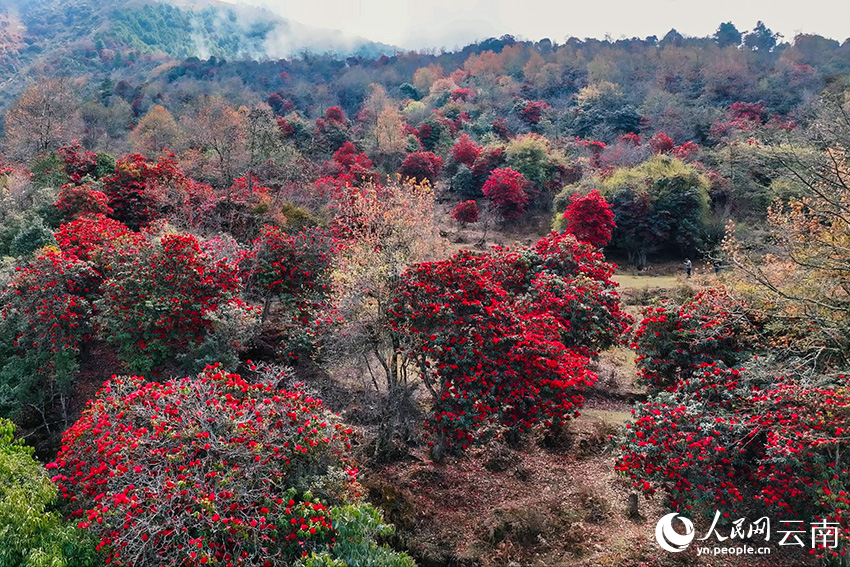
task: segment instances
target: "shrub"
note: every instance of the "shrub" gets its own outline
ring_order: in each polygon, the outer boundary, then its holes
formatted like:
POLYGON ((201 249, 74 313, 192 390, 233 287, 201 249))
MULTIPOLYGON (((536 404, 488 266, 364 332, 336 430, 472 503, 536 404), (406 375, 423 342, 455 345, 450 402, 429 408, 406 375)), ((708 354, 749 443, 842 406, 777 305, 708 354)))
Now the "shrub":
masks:
POLYGON ((469 200, 459 204, 451 213, 451 217, 457 221, 462 225, 478 222, 479 218, 479 210, 477 204, 474 200, 469 200))
POLYGON ((70 221, 83 215, 103 214, 107 215, 114 212, 108 204, 109 200, 106 194, 96 188, 96 184, 88 184, 80 185, 66 184, 61 189, 55 205, 63 219, 70 221))
POLYGON ((117 161, 112 175, 103 178, 103 191, 109 198, 108 206, 112 208, 111 217, 123 223, 134 230, 138 230, 163 215, 185 206, 191 184, 181 173, 173 156, 162 156, 154 162, 148 160, 140 154, 129 154, 117 161))
POLYGON ((85 176, 94 176, 98 168, 98 157, 95 153, 85 150, 78 141, 73 141, 72 144, 61 147, 56 153, 63 159, 65 172, 74 184, 79 183, 85 176))
POLYGON ((723 288, 715 288, 701 292, 692 300, 677 308, 668 302, 656 307, 645 308, 643 319, 635 331, 632 346, 637 354, 638 378, 652 393, 678 387, 679 383, 686 382, 706 364, 718 364, 729 369, 738 366, 750 357, 761 346, 759 337, 763 323, 763 317, 743 303, 735 299, 723 288))
POLYGON ((471 169, 475 180, 476 190, 480 190, 492 172, 492 171, 501 166, 505 163, 505 150, 501 147, 485 147, 479 154, 474 163, 471 169))
POLYGON ((357 504, 331 508, 331 515, 336 537, 334 544, 324 551, 316 552, 302 561, 304 567, 415 567, 415 563, 406 553, 397 553, 387 546, 377 544, 375 540, 393 535, 395 531, 392 525, 385 524, 381 512, 369 504, 357 504))
POLYGON ((783 372, 772 358, 764 358, 764 348, 759 342, 762 317, 733 299, 723 290, 708 290, 678 309, 667 306, 650 310, 635 335, 639 377, 649 384, 650 399, 636 410, 622 437, 621 453, 616 467, 647 495, 663 491, 672 509, 690 514, 718 510, 724 517, 743 512, 808 522, 827 520, 837 528, 838 548, 813 550, 812 554, 834 561, 850 542, 850 502, 845 491, 850 481, 850 469, 839 458, 848 449, 847 434, 850 428, 850 383, 845 375, 814 375, 802 365, 794 365, 800 371, 783 372))
POLYGON ((652 138, 649 143, 653 153, 659 154, 662 153, 667 153, 673 150, 675 144, 672 139, 663 132, 659 131, 652 138))
POLYGON ((611 278, 612 269, 593 248, 578 243, 571 235, 552 235, 540 240, 533 249, 496 249, 493 254, 477 255, 464 251, 445 261, 417 264, 402 274, 390 316, 392 327, 408 340, 422 378, 434 401, 433 416, 425 426, 437 438, 430 443, 460 450, 474 442, 486 441, 492 424, 524 430, 536 424, 559 425, 574 414, 583 403, 581 390, 596 379, 587 367, 588 358, 619 339, 630 318, 621 311, 611 278))
POLYGON ((334 536, 330 507, 344 496, 352 470, 347 470, 348 432, 319 402, 300 393, 279 390, 268 384, 250 384, 236 374, 224 374, 218 366, 209 366, 196 378, 150 384, 139 378, 114 378, 105 384, 77 422, 65 433, 61 450, 51 467, 71 517, 97 540, 113 565, 194 565, 209 564, 259 566, 289 564, 315 550, 325 549, 334 536))
POLYGON ((43 413, 45 421, 58 400, 63 416, 67 420, 68 397, 77 371, 81 345, 93 333, 91 297, 99 281, 99 275, 86 263, 54 249, 47 249, 45 253, 18 270, 9 286, 0 297, 0 327, 7 342, 4 352, 0 352, 0 397, 5 411, 15 413, 31 404, 43 413))
POLYGON ((166 364, 177 363, 189 369, 199 366, 197 349, 215 332, 214 320, 223 316, 225 306, 249 320, 260 310, 244 304, 237 297, 241 285, 236 267, 224 260, 215 262, 201 251, 198 241, 191 235, 165 235, 157 244, 145 241, 136 248, 121 251, 113 261, 117 263, 103 286, 103 297, 96 302, 100 312, 97 319, 104 337, 117 346, 119 356, 132 370, 140 372, 160 372, 166 364))
POLYGON ((530 126, 537 125, 541 121, 543 114, 550 106, 545 101, 530 101, 519 107, 518 114, 523 121, 530 126))
POLYGON ((62 251, 83 261, 90 262, 103 271, 106 271, 109 257, 123 246, 134 248, 142 245, 144 239, 141 234, 134 232, 118 221, 108 218, 102 214, 95 214, 83 216, 61 226, 55 234, 56 241, 62 251))
POLYGON ((415 152, 408 155, 402 163, 399 172, 403 177, 421 181, 426 180, 433 184, 435 183, 443 167, 443 159, 429 151, 427 152, 415 152))
POLYGON ((610 240, 615 227, 614 216, 609 204, 596 190, 592 190, 589 194, 584 196, 575 193, 570 199, 570 203, 564 213, 564 219, 566 223, 565 231, 575 236, 579 241, 586 242, 597 248, 604 248, 610 240))
POLYGON ((456 142, 451 151, 453 160, 459 164, 463 164, 469 167, 473 166, 476 159, 481 152, 482 148, 474 143, 468 134, 463 134, 456 142))
POLYGON ((291 236, 277 227, 265 226, 260 237, 255 240, 252 252, 242 261, 242 268, 250 279, 252 295, 264 302, 263 323, 271 316, 273 306, 280 306, 280 318, 276 320, 277 330, 282 339, 279 351, 293 362, 300 356, 312 353, 320 337, 327 329, 328 322, 322 315, 328 307, 327 300, 330 266, 337 243, 333 236, 318 228, 305 229, 291 236))
POLYGON ((483 195, 489 199, 501 217, 506 220, 518 219, 524 212, 529 200, 526 190, 527 183, 522 174, 509 168, 503 169, 494 169, 482 188, 483 195))

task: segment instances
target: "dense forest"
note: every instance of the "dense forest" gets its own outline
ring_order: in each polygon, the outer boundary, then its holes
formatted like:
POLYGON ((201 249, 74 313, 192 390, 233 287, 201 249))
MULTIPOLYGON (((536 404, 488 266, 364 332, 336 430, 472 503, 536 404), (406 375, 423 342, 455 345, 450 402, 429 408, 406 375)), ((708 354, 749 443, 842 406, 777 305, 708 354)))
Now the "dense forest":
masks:
POLYGON ((760 21, 749 31, 721 22, 712 37, 665 36, 614 40, 491 38, 453 51, 409 52, 362 40, 340 42, 321 52, 297 41, 299 24, 221 5, 41 0, 11 3, 0 16, 0 68, 4 73, 0 206, 0 567, 177 566, 349 567, 614 565, 627 567, 730 564, 690 544, 694 531, 724 547, 751 543, 762 551, 735 559, 746 565, 847 566, 850 520, 850 45, 812 34, 783 38, 760 21), (663 552, 659 519, 677 517, 691 539, 674 532, 663 552), (800 546, 785 545, 783 522, 798 522, 800 546))

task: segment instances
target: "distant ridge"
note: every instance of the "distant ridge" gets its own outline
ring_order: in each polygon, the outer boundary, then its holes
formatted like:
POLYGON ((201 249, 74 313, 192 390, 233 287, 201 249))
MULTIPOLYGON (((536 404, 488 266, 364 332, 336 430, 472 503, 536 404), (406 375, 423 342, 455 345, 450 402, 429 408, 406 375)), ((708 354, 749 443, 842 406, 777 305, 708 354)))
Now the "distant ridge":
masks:
POLYGON ((396 47, 344 35, 341 31, 310 27, 279 16, 266 9, 247 5, 239 5, 209 0, 7 0, 0 4, 0 65, 10 58, 23 63, 63 56, 63 52, 96 51, 99 56, 104 49, 124 56, 131 51, 139 53, 161 53, 177 59, 215 57, 230 60, 246 59, 261 60, 286 58, 303 52, 322 53, 330 52, 342 57, 350 56, 377 57, 398 51, 396 47))

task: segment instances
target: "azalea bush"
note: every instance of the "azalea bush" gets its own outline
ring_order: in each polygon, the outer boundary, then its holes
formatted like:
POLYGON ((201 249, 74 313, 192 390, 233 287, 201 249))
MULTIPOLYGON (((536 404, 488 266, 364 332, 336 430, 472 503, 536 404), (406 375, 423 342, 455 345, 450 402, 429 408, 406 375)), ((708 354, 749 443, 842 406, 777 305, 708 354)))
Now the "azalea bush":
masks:
POLYGON ((87 178, 98 179, 114 172, 115 160, 107 154, 101 153, 96 154, 83 148, 79 141, 74 140, 71 144, 62 147, 56 152, 64 165, 64 171, 73 184, 80 184, 87 178))
POLYGON ((454 145, 451 150, 452 159, 457 163, 472 167, 483 149, 473 141, 468 134, 462 134, 454 145))
POLYGON ((810 384, 802 376, 779 376, 758 360, 750 360, 747 367, 724 368, 717 364, 704 363, 690 380, 678 384, 676 390, 660 393, 634 411, 633 421, 627 425, 617 469, 631 477, 636 488, 649 495, 661 490, 673 510, 727 514, 740 516, 752 512, 790 520, 815 521, 824 519, 839 526, 841 548, 816 552, 822 555, 841 551, 850 539, 850 468, 841 457, 850 447, 846 433, 850 427, 850 381, 844 376, 819 378, 822 385, 810 384))
POLYGON ((458 221, 463 227, 467 224, 478 222, 479 218, 479 209, 476 202, 473 200, 469 200, 461 203, 452 211, 451 216, 454 220, 458 221))
POLYGON ((56 462, 49 464, 68 513, 81 529, 91 534, 112 565, 238 565, 257 566, 288 565, 313 551, 324 551, 335 536, 331 507, 344 501, 355 471, 347 463, 349 431, 316 400, 300 393, 280 390, 266 383, 250 384, 238 375, 224 373, 219 366, 210 366, 196 377, 154 384, 139 378, 114 378, 105 384, 77 422, 65 434, 56 462))
MULTIPOLYGON (((210 349, 206 341, 216 342, 217 321, 230 312, 232 324, 242 320, 249 322, 259 316, 259 309, 242 302, 239 295, 242 286, 237 267, 224 260, 215 261, 202 251, 198 240, 190 235, 166 235, 157 240, 140 242, 138 246, 119 250, 115 257, 108 278, 103 284, 103 295, 96 303, 101 336, 117 347, 119 357, 132 370, 145 373, 162 371, 166 365, 177 364, 190 370, 202 364, 210 349)), ((243 336, 218 356, 236 355, 247 338, 243 336)), ((247 333, 235 333, 237 337, 247 333)))
POLYGON ((108 205, 113 210, 112 217, 135 230, 145 226, 157 216, 155 200, 148 187, 148 183, 155 176, 154 167, 142 156, 138 154, 133 154, 124 157, 116 163, 115 171, 112 175, 104 179, 104 192, 108 198, 108 205))
POLYGON ((768 358, 761 342, 764 335, 764 317, 733 298, 725 289, 707 290, 679 309, 668 305, 650 309, 636 331, 633 346, 637 352, 638 376, 649 386, 650 400, 638 407, 624 433, 617 469, 631 478, 636 488, 649 495, 661 490, 674 510, 744 515, 750 512, 801 521, 825 520, 839 527, 841 545, 835 550, 818 549, 812 552, 831 561, 846 549, 850 536, 850 468, 841 456, 850 448, 850 380, 842 374, 812 375, 799 360, 790 365, 776 354, 768 358))
POLYGON ((595 189, 586 195, 575 194, 570 198, 570 202, 562 216, 565 223, 565 231, 575 235, 577 239, 599 248, 605 247, 610 241, 615 226, 614 215, 609 204, 595 189))
POLYGON ((525 212, 525 208, 529 201, 529 197, 526 191, 528 183, 521 173, 509 168, 500 169, 498 168, 493 170, 482 188, 483 195, 489 199, 493 207, 504 220, 512 220, 520 217, 525 212))
POLYGON ((721 287, 709 289, 699 293, 694 299, 680 306, 665 302, 659 306, 646 308, 642 320, 635 330, 632 346, 637 354, 638 380, 653 393, 667 389, 675 389, 679 383, 688 381, 704 364, 718 364, 728 369, 741 364, 759 350, 764 332, 764 317, 721 287))
POLYGON ((79 364, 81 347, 94 331, 92 320, 93 308, 91 302, 100 277, 89 264, 56 249, 46 249, 43 254, 17 270, 9 286, 0 296, 0 331, 3 335, 0 350, 0 401, 5 412, 15 414, 25 408, 36 407, 49 429, 49 417, 58 411, 62 419, 67 420, 69 397, 79 364))
POLYGON ((143 245, 144 237, 141 233, 133 232, 125 225, 102 214, 92 214, 77 218, 70 222, 62 224, 55 234, 56 242, 62 251, 81 260, 89 262, 105 271, 112 255, 123 247, 134 248, 143 245))
POLYGON ((497 250, 492 254, 459 253, 448 260, 418 264, 402 275, 391 313, 393 329, 412 340, 411 356, 416 360, 423 381, 433 400, 433 414, 426 426, 437 438, 430 443, 458 450, 485 439, 492 433, 491 424, 522 430, 540 424, 555 427, 574 415, 583 403, 582 390, 594 382, 596 375, 588 369, 589 357, 616 341, 629 322, 628 316, 621 311, 610 275, 612 270, 590 246, 578 244, 571 235, 552 235, 539 241, 532 250, 497 250))
POLYGON ((443 167, 443 159, 432 152, 415 152, 408 155, 402 163, 399 172, 404 178, 409 178, 419 182, 427 180, 433 185, 436 181, 443 167))
POLYGON ((84 215, 102 214, 107 215, 114 212, 109 205, 109 199, 105 193, 101 191, 101 184, 89 183, 84 185, 66 184, 61 188, 55 205, 62 218, 69 221, 84 215))
POLYGON ((201 212, 196 224, 209 232, 225 232, 244 242, 249 242, 256 238, 265 224, 271 222, 282 224, 287 220, 272 205, 271 189, 262 184, 256 176, 236 178, 227 189, 206 192, 200 208, 201 212))
POLYGON ((178 218, 193 218, 191 209, 195 209, 201 204, 196 193, 204 193, 203 186, 185 177, 172 155, 162 155, 155 161, 150 161, 140 154, 129 154, 118 160, 112 174, 103 178, 103 192, 108 198, 108 205, 112 210, 111 217, 123 223, 135 231, 149 225, 155 219, 171 216, 178 218))
POLYGON ((338 242, 331 234, 319 228, 307 229, 291 235, 278 228, 266 225, 240 265, 250 283, 249 294, 264 302, 262 317, 264 323, 273 319, 282 341, 278 351, 293 362, 303 355, 309 355, 315 348, 332 321, 328 299, 330 281, 329 270, 338 242))

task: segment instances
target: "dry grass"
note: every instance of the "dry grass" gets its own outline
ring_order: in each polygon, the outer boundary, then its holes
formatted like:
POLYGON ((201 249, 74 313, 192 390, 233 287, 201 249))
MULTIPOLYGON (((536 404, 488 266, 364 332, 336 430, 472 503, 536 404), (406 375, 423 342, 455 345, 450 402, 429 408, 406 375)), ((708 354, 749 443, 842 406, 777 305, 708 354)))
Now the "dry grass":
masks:
POLYGON ((667 275, 661 276, 641 276, 625 274, 617 274, 613 276, 614 281, 618 283, 622 289, 646 289, 653 288, 672 289, 680 285, 684 278, 676 276, 667 275))

